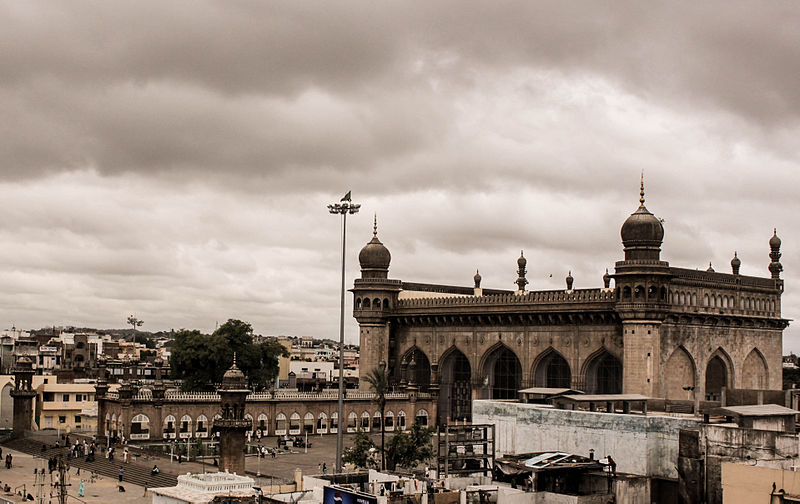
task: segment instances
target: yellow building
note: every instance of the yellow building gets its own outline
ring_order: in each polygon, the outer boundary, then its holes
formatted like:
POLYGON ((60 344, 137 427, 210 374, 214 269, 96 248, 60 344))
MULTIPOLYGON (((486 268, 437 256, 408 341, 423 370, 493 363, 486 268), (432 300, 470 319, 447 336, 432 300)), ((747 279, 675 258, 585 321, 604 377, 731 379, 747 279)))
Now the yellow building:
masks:
POLYGON ((97 422, 97 403, 95 397, 95 385, 90 383, 47 383, 41 385, 38 389, 37 401, 35 410, 39 419, 39 429, 55 429, 68 432, 78 431, 87 432, 96 432, 97 422))

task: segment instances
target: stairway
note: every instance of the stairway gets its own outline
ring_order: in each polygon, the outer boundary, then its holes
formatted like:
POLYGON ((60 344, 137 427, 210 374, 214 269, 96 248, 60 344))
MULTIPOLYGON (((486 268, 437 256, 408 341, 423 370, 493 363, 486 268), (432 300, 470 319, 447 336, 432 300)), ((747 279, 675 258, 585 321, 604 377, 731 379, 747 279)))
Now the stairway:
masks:
MULTIPOLYGON (((122 452, 118 451, 114 461, 109 461, 98 449, 94 461, 86 462, 83 456, 76 458, 68 457, 69 449, 62 447, 58 448, 48 447, 42 452, 42 442, 26 439, 12 439, 1 444, 7 448, 42 458, 46 460, 55 455, 63 455, 70 468, 79 468, 83 471, 89 471, 115 479, 118 477, 120 467, 124 467, 123 484, 130 483, 141 486, 146 484, 148 488, 161 487, 169 487, 177 485, 177 475, 161 472, 155 476, 151 475, 151 467, 132 462, 127 464, 122 463, 122 452)), ((154 458, 153 462, 158 464, 158 459, 154 458)))

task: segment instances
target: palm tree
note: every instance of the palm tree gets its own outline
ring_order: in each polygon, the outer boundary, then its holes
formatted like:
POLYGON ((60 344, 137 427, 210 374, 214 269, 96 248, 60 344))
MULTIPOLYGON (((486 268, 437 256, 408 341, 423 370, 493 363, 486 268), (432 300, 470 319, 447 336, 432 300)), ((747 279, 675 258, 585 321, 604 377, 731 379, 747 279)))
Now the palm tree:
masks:
POLYGON ((386 396, 388 385, 388 380, 385 366, 377 367, 368 372, 364 379, 370 386, 375 395, 375 400, 379 407, 381 422, 381 470, 385 470, 385 460, 384 443, 385 439, 384 418, 386 403, 386 396))

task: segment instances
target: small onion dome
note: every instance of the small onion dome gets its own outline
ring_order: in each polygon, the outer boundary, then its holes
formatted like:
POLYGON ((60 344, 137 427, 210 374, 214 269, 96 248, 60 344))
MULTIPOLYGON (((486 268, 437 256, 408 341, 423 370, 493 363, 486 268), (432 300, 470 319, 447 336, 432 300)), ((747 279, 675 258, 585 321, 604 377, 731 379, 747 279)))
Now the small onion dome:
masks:
POLYGON ((523 251, 521 251, 521 254, 517 261, 519 267, 521 268, 525 268, 527 263, 527 261, 525 257, 524 259, 523 251))
POLYGON ((736 253, 735 251, 734 257, 731 261, 731 266, 734 273, 734 274, 738 274, 740 266, 741 266, 741 261, 738 257, 737 251, 736 253))
POLYGON ((663 226, 659 219, 649 212, 643 204, 626 219, 621 229, 621 238, 625 246, 643 245, 660 246, 663 240, 664 234, 663 226))
POLYGON ((234 353, 234 358, 232 366, 225 372, 223 376, 222 383, 223 387, 230 388, 232 387, 235 388, 242 386, 246 384, 246 378, 243 372, 237 367, 236 362, 236 356, 234 353))
POLYGON ((621 229, 621 237, 625 247, 641 246, 650 247, 660 247, 664 236, 664 230, 661 221, 650 212, 647 209, 644 204, 645 200, 644 195, 644 183, 642 178, 640 192, 640 205, 638 209, 626 219, 621 229))
POLYGON ((706 271, 709 272, 715 272, 715 271, 712 266, 712 263, 710 262, 709 261, 709 265, 706 271))
POLYGON ((377 237, 377 220, 375 219, 373 230, 373 238, 361 250, 359 254, 359 262, 362 269, 383 269, 388 270, 392 256, 388 250, 377 237))
POLYGON ((776 228, 775 227, 773 237, 770 238, 769 243, 770 247, 773 249, 779 249, 781 246, 781 239, 777 236, 776 232, 776 228))
POLYGON ((571 274, 571 269, 568 273, 568 275, 565 280, 566 280, 567 291, 568 290, 572 290, 574 279, 572 275, 571 274))
POLYGON ((482 278, 478 270, 476 270, 476 274, 474 276, 474 284, 475 288, 480 288, 482 278))
POLYGON ((609 288, 610 284, 611 276, 610 276, 607 268, 606 267, 605 273, 602 278, 603 278, 604 287, 607 288, 609 288))

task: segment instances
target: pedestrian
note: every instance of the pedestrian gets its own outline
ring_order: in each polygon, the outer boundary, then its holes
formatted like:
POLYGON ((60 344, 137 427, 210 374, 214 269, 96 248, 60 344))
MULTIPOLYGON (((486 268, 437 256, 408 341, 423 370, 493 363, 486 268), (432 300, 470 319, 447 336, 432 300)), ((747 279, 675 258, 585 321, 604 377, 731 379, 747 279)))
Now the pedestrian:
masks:
POLYGON ((616 467, 617 465, 613 458, 609 454, 607 457, 608 463, 610 467, 612 475, 616 475, 616 467))
POLYGON ((318 463, 318 473, 316 474, 320 474, 322 471, 322 463, 320 463, 322 462, 318 463))
POLYGON ((5 460, 6 468, 11 470, 13 458, 11 454, 9 452, 6 456, 5 460))
POLYGON ((327 473, 327 467, 325 462, 323 462, 322 467, 322 473, 325 474, 327 473))
POLYGON ((144 492, 143 497, 147 497, 148 487, 146 482, 144 485, 144 492))
POLYGON ((128 462, 129 464, 129 452, 127 448, 125 448, 123 452, 123 462, 127 464, 128 462))
POLYGON ((120 483, 121 481, 122 483, 123 479, 124 470, 121 466, 118 473, 118 477, 120 483))

